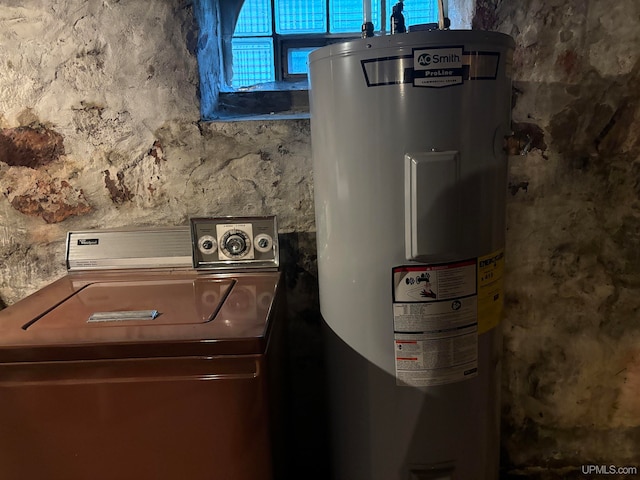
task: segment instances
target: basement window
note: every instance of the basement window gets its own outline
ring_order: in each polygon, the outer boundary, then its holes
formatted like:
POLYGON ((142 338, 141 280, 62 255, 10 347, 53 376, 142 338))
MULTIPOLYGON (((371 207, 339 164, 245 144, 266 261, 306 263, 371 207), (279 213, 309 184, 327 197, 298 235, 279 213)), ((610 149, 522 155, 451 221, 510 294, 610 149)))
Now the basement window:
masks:
MULTIPOLYGON (((225 89, 238 90, 266 87, 271 90, 273 82, 284 82, 306 88, 307 58, 310 52, 324 45, 360 37, 363 20, 363 0, 245 0, 239 15, 232 39, 232 70, 225 72, 225 89)), ((408 24, 437 22, 437 7, 435 1, 428 0, 419 2, 413 9, 405 10, 405 17, 408 24)), ((398 0, 374 1, 372 3, 372 21, 380 33, 388 30, 387 13, 398 0)), ((288 84, 280 87, 287 88, 288 84)))
MULTIPOLYGON (((362 0, 195 0, 194 7, 200 29, 198 51, 201 85, 202 116, 204 120, 227 120, 259 118, 293 118, 308 117, 308 97, 307 60, 310 52, 328 44, 360 38, 364 14, 362 0), (214 45, 210 33, 217 32, 218 46, 214 45)), ((403 11, 406 25, 438 22, 437 0, 404 0, 403 11)), ((390 29, 390 18, 392 10, 399 0, 372 0, 371 13, 376 35, 386 35, 390 29)), ((473 0, 454 0, 461 3, 472 3, 473 0)), ((449 0, 449 14, 451 18, 451 5, 455 1, 449 0)), ((452 17, 452 29, 456 25, 452 17)))

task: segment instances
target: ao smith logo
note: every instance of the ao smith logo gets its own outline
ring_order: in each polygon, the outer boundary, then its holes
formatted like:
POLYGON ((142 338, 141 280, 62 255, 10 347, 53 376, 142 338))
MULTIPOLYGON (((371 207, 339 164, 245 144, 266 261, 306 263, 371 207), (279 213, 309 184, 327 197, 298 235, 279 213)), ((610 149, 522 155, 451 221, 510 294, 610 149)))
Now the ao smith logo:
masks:
POLYGON ((453 63, 461 63, 461 57, 457 54, 442 55, 436 54, 423 53, 418 57, 417 61, 419 65, 423 66, 436 65, 440 65, 444 63, 450 64, 453 63))
POLYGON ((462 68, 462 47, 456 48, 442 48, 414 50, 414 68, 417 70, 425 70, 441 68, 462 68))

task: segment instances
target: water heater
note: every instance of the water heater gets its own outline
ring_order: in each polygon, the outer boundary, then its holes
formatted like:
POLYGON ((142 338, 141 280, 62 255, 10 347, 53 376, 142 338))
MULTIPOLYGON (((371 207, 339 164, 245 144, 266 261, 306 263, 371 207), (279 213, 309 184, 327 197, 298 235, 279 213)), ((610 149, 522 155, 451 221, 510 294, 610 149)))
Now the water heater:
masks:
POLYGON ((502 145, 510 130, 512 54, 515 42, 506 35, 488 32, 435 30, 359 39, 318 49, 310 55, 311 121, 321 311, 326 327, 326 356, 329 385, 334 480, 468 480, 497 479, 499 466, 499 406, 501 335, 499 324, 502 310, 507 178, 507 159, 502 145))

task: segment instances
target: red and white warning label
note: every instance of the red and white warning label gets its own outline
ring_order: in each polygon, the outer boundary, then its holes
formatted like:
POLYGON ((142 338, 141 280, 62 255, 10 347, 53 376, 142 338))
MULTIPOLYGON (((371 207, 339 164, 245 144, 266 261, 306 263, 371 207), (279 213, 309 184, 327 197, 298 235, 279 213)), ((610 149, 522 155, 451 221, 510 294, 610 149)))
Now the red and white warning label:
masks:
POLYGON ((478 308, 477 285, 477 259, 446 264, 393 267, 394 330, 396 377, 397 385, 428 386, 452 383, 477 376, 478 362, 478 308))

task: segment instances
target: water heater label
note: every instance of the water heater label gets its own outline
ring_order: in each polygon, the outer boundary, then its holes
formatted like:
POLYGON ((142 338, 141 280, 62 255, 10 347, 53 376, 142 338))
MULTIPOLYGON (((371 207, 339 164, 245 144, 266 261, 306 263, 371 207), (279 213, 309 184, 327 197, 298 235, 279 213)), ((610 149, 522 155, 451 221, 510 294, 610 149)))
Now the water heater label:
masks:
POLYGON ((453 383, 477 376, 478 364, 478 263, 476 259, 444 264, 412 266, 401 266, 393 268, 393 302, 396 379, 398 385, 419 386, 429 386, 453 383))
POLYGON ((445 47, 413 49, 413 70, 414 68, 413 83, 415 87, 426 87, 437 88, 463 84, 463 46, 451 46, 445 47))

